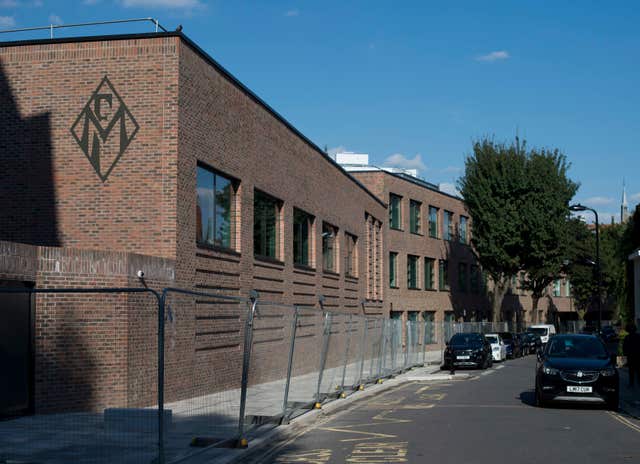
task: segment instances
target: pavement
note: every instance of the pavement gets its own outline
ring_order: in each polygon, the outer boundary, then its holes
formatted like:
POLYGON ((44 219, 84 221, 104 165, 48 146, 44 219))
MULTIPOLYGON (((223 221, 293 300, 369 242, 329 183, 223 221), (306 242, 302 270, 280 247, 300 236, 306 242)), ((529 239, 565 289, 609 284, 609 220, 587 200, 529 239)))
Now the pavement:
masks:
POLYGON ((448 378, 445 372, 406 373, 406 378, 396 378, 388 389, 354 401, 331 413, 319 414, 304 425, 276 437, 234 462, 253 463, 375 463, 390 462, 487 463, 505 462, 559 464, 571 463, 590 464, 640 462, 640 421, 623 411, 616 413, 599 408, 555 406, 546 409, 534 406, 535 356, 500 363, 485 371, 465 371, 466 376, 448 378))
POLYGON ((631 415, 637 419, 640 419, 640 384, 637 383, 633 388, 629 386, 629 373, 627 368, 619 368, 620 378, 620 408, 628 414, 631 415))

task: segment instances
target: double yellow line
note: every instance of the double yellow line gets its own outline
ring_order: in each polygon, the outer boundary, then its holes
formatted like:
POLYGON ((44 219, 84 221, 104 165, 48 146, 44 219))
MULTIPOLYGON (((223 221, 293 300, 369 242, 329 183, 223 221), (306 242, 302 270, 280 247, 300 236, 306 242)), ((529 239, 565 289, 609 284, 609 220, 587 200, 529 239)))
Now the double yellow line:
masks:
POLYGON ((608 413, 616 420, 631 429, 639 433, 640 433, 640 426, 636 424, 624 417, 617 413, 609 411, 608 413))

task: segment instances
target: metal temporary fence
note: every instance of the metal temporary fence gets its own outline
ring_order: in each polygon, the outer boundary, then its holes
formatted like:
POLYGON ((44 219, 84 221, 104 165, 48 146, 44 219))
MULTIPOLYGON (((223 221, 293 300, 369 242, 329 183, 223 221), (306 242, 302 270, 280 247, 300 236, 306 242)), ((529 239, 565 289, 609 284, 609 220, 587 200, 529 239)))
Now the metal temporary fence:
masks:
POLYGON ((343 397, 379 380, 432 360, 440 330, 432 321, 406 321, 328 311, 264 301, 255 294, 247 298, 202 291, 167 288, 159 292, 143 288, 0 289, 0 294, 22 294, 36 298, 37 322, 35 414, 0 420, 0 462, 165 464, 181 462, 206 448, 218 446, 244 446, 259 425, 284 423, 309 409, 321 407, 324 402, 343 397))

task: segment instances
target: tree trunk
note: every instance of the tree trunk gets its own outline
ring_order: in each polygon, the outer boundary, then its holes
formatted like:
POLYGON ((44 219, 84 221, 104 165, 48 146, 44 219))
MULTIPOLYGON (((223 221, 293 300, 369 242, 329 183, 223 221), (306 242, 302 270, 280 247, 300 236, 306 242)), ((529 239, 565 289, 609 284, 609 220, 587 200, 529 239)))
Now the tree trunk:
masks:
POLYGON ((539 301, 541 297, 538 295, 532 294, 532 306, 530 322, 533 324, 538 323, 538 309, 539 301))
POLYGON ((494 281, 493 295, 492 302, 492 322, 500 322, 501 318, 501 312, 503 300, 507 290, 507 286, 503 279, 502 281, 494 281))

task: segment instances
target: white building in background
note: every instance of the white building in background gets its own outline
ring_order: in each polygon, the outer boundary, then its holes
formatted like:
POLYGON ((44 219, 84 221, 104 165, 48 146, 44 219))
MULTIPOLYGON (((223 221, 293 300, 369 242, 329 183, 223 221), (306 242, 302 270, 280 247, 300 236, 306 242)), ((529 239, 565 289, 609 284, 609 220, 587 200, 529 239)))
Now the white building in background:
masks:
POLYGON ((634 294, 634 308, 635 314, 633 319, 635 320, 637 326, 640 326, 640 248, 638 248, 627 258, 633 262, 633 272, 634 294))

